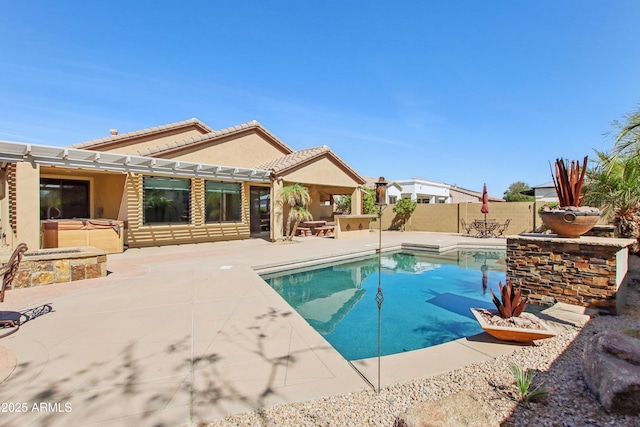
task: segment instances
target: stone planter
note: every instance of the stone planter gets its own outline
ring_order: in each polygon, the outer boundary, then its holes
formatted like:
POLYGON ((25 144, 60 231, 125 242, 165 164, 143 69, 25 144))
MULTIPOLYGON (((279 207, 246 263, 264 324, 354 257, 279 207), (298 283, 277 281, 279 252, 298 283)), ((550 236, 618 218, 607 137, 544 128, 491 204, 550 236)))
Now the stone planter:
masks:
POLYGON ((559 237, 575 238, 581 236, 591 230, 599 220, 600 216, 600 212, 572 210, 552 210, 548 211, 542 211, 539 213, 544 225, 559 237))
POLYGON ((546 324, 531 313, 522 313, 520 317, 528 317, 528 319, 535 322, 538 328, 527 328, 515 326, 499 326, 490 324, 480 312, 487 311, 497 315, 497 310, 488 310, 471 308, 470 310, 484 331, 497 339, 506 341, 523 342, 531 342, 535 340, 552 337, 558 334, 546 324))

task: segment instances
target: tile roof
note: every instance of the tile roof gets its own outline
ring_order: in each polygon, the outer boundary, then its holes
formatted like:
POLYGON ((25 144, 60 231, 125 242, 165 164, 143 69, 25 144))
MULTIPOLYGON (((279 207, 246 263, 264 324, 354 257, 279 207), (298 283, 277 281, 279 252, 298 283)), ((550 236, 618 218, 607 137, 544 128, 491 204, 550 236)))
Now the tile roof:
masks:
MULTIPOLYGON (((450 191, 454 191, 476 197, 481 201, 482 201, 482 192, 478 192, 460 187, 453 185, 450 186, 450 191)), ((501 202, 506 201, 502 198, 489 195, 489 199, 490 201, 501 202)))
POLYGON ((146 156, 156 156, 165 152, 177 149, 185 148, 191 145, 210 141, 240 132, 252 129, 257 129, 274 141, 286 151, 292 153, 294 150, 261 125, 258 121, 254 120, 239 125, 219 130, 212 130, 205 134, 163 144, 153 148, 149 148, 138 152, 139 155, 146 156))
POLYGON ((151 135, 158 133, 195 125, 202 128, 206 132, 212 132, 214 130, 196 118, 192 118, 187 120, 168 124, 135 131, 92 140, 85 142, 71 145, 70 148, 88 149, 96 147, 107 143, 111 143, 132 138, 151 135))

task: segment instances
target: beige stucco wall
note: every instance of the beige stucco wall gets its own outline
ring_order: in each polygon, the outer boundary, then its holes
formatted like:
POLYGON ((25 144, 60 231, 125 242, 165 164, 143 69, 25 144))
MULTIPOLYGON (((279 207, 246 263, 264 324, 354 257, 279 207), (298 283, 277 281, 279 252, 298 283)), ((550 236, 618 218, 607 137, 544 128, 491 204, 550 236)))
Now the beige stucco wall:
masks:
POLYGON ((163 154, 162 157, 177 160, 218 165, 243 167, 248 168, 253 168, 283 156, 289 153, 270 142, 261 135, 254 131, 250 133, 240 136, 233 136, 222 140, 218 139, 207 143, 199 144, 192 148, 178 151, 174 153, 163 154))
POLYGON ((40 202, 39 198, 40 178, 40 169, 39 165, 26 162, 18 162, 16 166, 15 174, 16 178, 15 191, 15 205, 16 229, 14 230, 19 243, 26 243, 31 250, 40 249, 40 202))
POLYGON ((305 164, 301 167, 288 172, 282 176, 286 181, 304 184, 314 184, 328 186, 337 186, 355 188, 360 184, 355 181, 353 177, 340 168, 337 164, 326 157, 321 157, 314 161, 305 164))
POLYGON ((71 169, 43 166, 40 172, 41 178, 55 178, 75 180, 82 180, 90 182, 90 218, 118 219, 118 216, 124 188, 126 176, 124 173, 71 169))
POLYGON ((93 208, 93 217, 97 218, 118 219, 121 201, 125 187, 126 176, 123 172, 116 174, 96 174, 94 180, 94 188, 93 192, 94 200, 92 204, 93 208))

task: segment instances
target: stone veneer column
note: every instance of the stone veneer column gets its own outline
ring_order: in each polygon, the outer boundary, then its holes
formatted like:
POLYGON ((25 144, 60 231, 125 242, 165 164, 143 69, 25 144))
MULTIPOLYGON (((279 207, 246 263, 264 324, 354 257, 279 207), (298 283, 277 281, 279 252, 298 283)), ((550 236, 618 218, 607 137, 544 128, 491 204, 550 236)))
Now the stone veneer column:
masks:
POLYGON ((626 287, 625 278, 628 266, 628 247, 635 241, 631 239, 617 239, 584 236, 576 239, 558 238, 553 235, 533 235, 507 236, 507 280, 522 288, 522 292, 529 297, 531 303, 545 305, 551 305, 558 302, 599 309, 615 315, 624 303, 624 295, 626 287))

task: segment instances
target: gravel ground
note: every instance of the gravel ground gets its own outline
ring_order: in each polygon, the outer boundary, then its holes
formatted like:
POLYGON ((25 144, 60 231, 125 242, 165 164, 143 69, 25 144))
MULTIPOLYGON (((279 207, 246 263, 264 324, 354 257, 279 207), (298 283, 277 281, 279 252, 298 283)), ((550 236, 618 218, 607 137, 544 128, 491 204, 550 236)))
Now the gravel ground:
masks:
POLYGON ((378 393, 367 391, 328 397, 317 400, 273 407, 235 415, 203 425, 210 427, 240 426, 244 427, 329 426, 378 426, 391 427, 398 415, 419 402, 437 400, 459 391, 468 390, 484 396, 487 404, 494 410, 503 427, 528 426, 555 426, 570 427, 597 426, 640 427, 640 417, 611 415, 605 412, 587 388, 582 376, 582 352, 587 339, 598 332, 609 330, 640 329, 640 258, 634 256, 629 270, 633 275, 628 291, 626 307, 619 316, 597 316, 582 328, 567 328, 556 337, 536 342, 533 346, 520 347, 511 355, 472 365, 441 375, 415 380, 383 389, 378 393), (512 362, 523 368, 537 371, 533 384, 542 384, 551 392, 538 401, 526 405, 516 402, 516 388, 510 369, 512 362))

